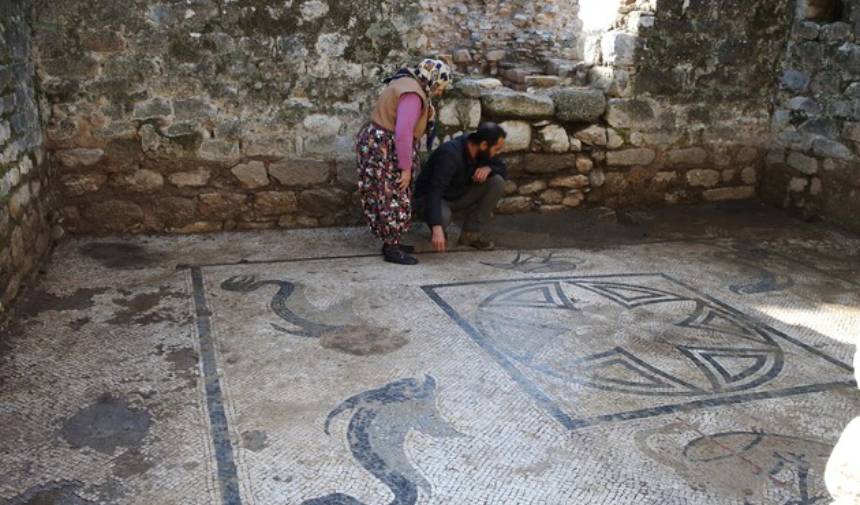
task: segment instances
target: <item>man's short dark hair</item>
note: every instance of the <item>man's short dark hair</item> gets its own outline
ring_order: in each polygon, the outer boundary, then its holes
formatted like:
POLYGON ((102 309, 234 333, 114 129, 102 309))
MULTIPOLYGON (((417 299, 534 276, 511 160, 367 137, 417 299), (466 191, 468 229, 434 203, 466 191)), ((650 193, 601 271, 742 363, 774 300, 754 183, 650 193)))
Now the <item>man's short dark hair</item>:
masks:
POLYGON ((494 122, 484 122, 479 125, 476 131, 473 132, 468 135, 468 141, 474 144, 480 144, 485 141, 491 146, 493 146, 497 144, 500 138, 507 138, 507 133, 503 128, 494 122))

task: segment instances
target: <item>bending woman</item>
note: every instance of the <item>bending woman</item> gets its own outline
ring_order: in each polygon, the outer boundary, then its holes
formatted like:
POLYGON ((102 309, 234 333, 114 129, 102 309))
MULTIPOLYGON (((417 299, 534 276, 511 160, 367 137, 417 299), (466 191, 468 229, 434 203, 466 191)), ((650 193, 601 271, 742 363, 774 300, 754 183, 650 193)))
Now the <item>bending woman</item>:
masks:
POLYGON ((418 141, 425 133, 432 134, 429 125, 436 115, 429 98, 441 96, 451 81, 450 67, 442 61, 426 59, 414 67, 401 69, 383 82, 387 85, 378 99, 370 120, 357 135, 358 185, 365 219, 374 234, 383 241, 382 251, 385 261, 412 266, 419 261, 411 255, 412 247, 401 244, 401 236, 410 229, 412 213, 412 181, 419 164, 418 141))

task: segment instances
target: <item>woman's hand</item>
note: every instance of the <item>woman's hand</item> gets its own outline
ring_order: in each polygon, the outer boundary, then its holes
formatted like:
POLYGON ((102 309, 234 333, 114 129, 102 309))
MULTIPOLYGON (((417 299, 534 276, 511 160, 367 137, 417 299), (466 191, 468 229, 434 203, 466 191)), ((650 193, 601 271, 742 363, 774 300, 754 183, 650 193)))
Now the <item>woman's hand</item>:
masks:
POLYGON ((401 191, 404 191, 410 186, 412 177, 412 171, 401 171, 401 174, 397 181, 398 186, 401 191))

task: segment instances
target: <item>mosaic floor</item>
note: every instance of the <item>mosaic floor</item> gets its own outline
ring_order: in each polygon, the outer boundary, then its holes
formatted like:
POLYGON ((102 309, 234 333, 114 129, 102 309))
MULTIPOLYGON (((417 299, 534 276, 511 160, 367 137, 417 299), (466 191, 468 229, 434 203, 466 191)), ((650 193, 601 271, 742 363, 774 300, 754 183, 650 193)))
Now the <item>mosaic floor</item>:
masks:
POLYGON ((0 494, 1 504, 273 504, 320 505, 387 504, 825 504, 822 471, 840 431, 860 410, 852 363, 855 337, 860 333, 860 273, 855 269, 860 240, 836 234, 796 235, 791 241, 726 237, 664 238, 586 248, 560 247, 421 255, 419 267, 394 267, 381 262, 364 230, 348 229, 191 238, 80 239, 63 244, 0 341, 0 494))

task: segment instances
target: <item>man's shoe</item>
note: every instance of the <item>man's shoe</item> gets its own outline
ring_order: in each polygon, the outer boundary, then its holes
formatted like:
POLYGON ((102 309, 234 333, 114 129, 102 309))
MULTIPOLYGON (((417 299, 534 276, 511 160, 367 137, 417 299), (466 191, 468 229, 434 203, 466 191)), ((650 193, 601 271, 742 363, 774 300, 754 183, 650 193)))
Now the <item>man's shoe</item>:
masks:
POLYGON ((384 245, 382 253, 383 251, 384 260, 387 262, 404 265, 414 265, 418 263, 418 260, 408 254, 399 246, 392 246, 384 245))
POLYGON ((492 241, 482 238, 480 234, 476 233, 463 232, 460 237, 459 243, 479 250, 488 251, 494 249, 495 245, 492 241))

